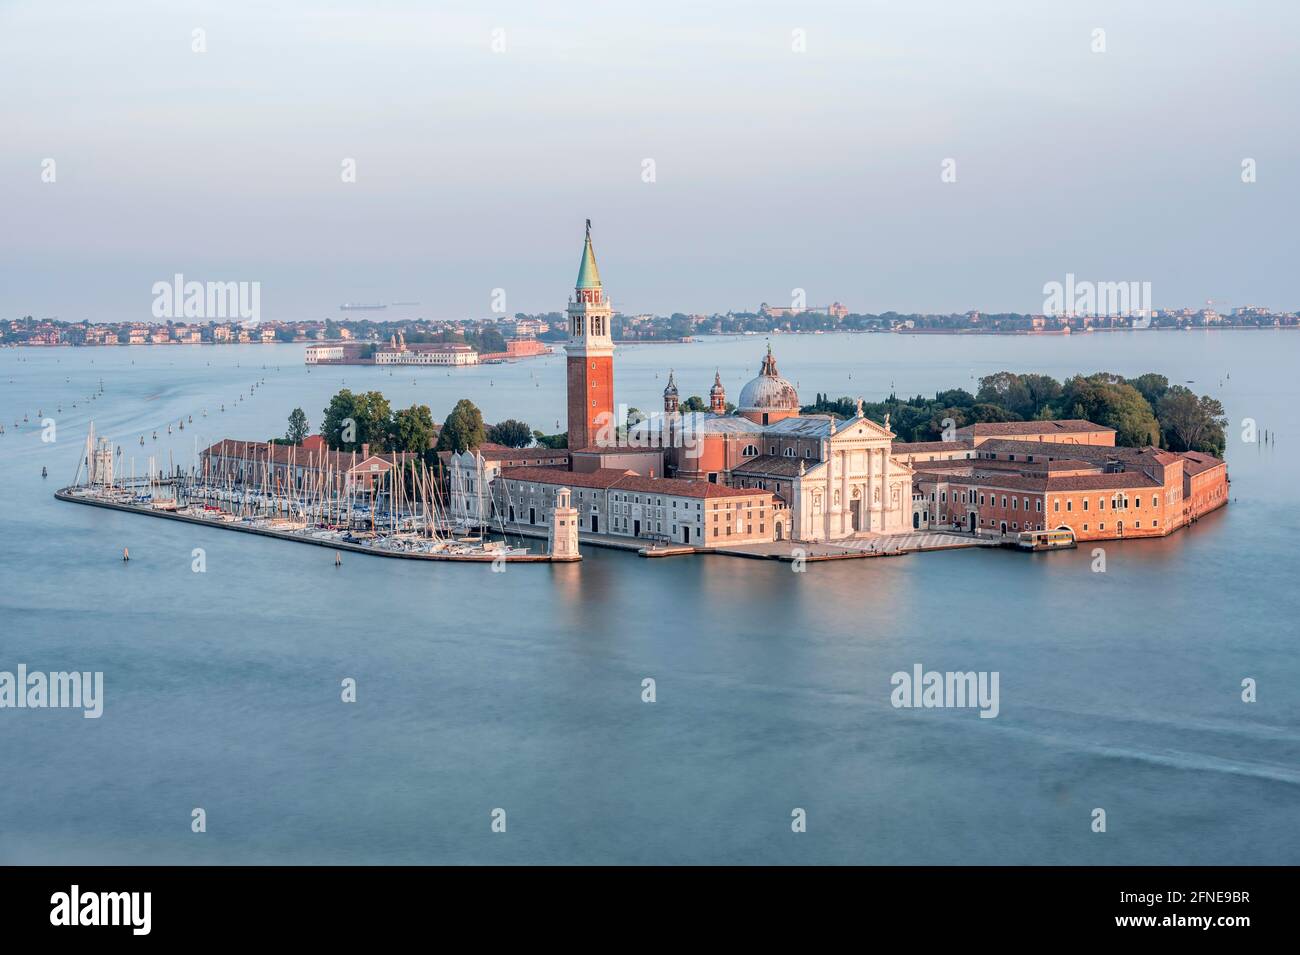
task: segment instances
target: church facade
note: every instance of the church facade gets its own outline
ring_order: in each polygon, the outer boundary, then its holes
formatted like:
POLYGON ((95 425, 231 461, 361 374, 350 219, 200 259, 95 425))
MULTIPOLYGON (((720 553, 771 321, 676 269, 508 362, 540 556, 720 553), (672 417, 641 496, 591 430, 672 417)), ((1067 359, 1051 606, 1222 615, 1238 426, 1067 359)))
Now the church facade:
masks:
POLYGON ((632 442, 663 446, 668 474, 674 477, 770 491, 780 500, 780 515, 774 523, 774 538, 812 542, 902 532, 911 527, 913 469, 890 452, 894 435, 884 426, 867 419, 861 410, 852 418, 801 414, 798 395, 792 383, 780 375, 770 346, 756 377, 742 388, 736 413, 728 415, 725 388, 717 374, 710 392, 710 413, 681 413, 675 373, 670 372, 662 416, 642 422, 630 431, 632 442))

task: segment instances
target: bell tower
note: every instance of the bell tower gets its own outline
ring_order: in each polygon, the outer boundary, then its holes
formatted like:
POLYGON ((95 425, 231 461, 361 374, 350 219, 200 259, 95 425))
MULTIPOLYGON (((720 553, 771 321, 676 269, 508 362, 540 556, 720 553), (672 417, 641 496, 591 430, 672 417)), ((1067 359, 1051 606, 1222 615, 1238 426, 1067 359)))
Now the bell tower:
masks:
POLYGON ((710 410, 713 414, 722 415, 726 413, 726 402, 725 389, 720 379, 720 370, 715 372, 715 381, 710 390, 710 410))
POLYGON ((610 324, 612 309, 603 289, 597 268, 591 237, 591 224, 588 218, 584 248, 574 294, 568 303, 569 337, 567 347, 568 448, 574 450, 614 443, 616 423, 614 419, 612 359, 613 347, 610 324))

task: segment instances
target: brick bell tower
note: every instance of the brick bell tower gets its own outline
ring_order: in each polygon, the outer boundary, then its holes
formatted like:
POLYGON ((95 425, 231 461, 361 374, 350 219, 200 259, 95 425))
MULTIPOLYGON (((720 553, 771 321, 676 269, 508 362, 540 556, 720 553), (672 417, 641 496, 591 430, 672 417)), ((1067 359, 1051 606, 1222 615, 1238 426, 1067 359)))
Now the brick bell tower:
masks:
POLYGON ((591 224, 589 218, 586 222, 586 238, 574 294, 567 307, 570 337, 567 346, 568 448, 575 450, 598 446, 602 443, 613 445, 614 421, 611 319, 611 307, 601 284, 591 240, 591 224))

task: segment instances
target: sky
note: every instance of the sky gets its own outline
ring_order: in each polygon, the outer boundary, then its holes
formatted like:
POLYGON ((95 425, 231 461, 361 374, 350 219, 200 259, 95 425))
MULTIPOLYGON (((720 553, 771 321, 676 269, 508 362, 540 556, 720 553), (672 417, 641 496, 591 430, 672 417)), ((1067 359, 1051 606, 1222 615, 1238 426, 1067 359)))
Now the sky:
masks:
POLYGON ((452 319, 563 309, 576 275, 585 218, 590 218, 602 276, 616 307, 626 312, 714 312, 790 303, 799 288, 810 306, 840 301, 856 312, 1043 311, 1045 282, 1150 281, 1155 307, 1253 304, 1300 309, 1294 274, 1300 145, 1300 8, 1293 0, 1067 2, 1035 0, 555 2, 187 2, 183 0, 0 0, 0 320, 30 315, 73 321, 150 320, 155 281, 258 281, 263 319, 339 318, 341 302, 420 302, 402 315, 452 319), (1243 183, 1244 161, 1253 161, 1256 181, 1243 183))

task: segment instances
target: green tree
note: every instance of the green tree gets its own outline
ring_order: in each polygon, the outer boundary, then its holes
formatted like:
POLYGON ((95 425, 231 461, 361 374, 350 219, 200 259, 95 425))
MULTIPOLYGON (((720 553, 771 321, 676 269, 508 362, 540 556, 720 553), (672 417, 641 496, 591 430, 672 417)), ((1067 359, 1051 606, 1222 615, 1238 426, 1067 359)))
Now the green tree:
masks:
POLYGON ((392 423, 392 416, 388 400, 379 392, 373 391, 358 395, 344 388, 334 396, 325 410, 322 425, 322 432, 330 448, 344 451, 359 450, 363 444, 369 444, 375 452, 384 450, 388 446, 392 423))
POLYGON ((1160 426, 1150 405, 1138 390, 1118 376, 1106 373, 1098 373, 1088 377, 1076 376, 1065 384, 1062 397, 1063 407, 1069 411, 1063 417, 1085 419, 1116 430, 1116 444, 1123 446, 1140 447, 1155 445, 1160 441, 1160 426))
POLYGON ((388 446, 391 451, 415 453, 427 457, 434 443, 435 427, 430 408, 426 405, 413 405, 409 408, 400 410, 393 415, 391 434, 388 446))
POLYGON ((1133 379, 1129 379, 1128 383, 1138 390, 1153 408, 1157 408, 1160 401, 1169 389, 1169 381, 1166 376, 1154 373, 1147 373, 1133 379))
POLYGON ((300 408, 295 408, 288 417, 288 427, 285 437, 289 444, 300 444, 309 434, 309 423, 304 411, 300 408))
POLYGON ((496 328, 486 327, 476 332, 466 333, 465 341, 479 353, 488 353, 505 352, 507 348, 504 336, 496 328))
POLYGON ((706 412, 710 409, 708 403, 701 397, 697 395, 692 395, 679 405, 679 410, 683 412, 706 412))
POLYGON ((546 435, 539 431, 534 431, 533 436, 536 443, 540 446, 552 449, 566 449, 568 446, 568 439, 567 432, 551 435, 546 435))
POLYGON ((438 439, 437 450, 452 450, 458 453, 477 448, 486 440, 486 432, 481 412, 469 399, 460 399, 446 418, 438 439))
POLYGON ((342 389, 332 397, 323 414, 321 432, 328 446, 333 450, 351 449, 355 443, 356 397, 349 389, 342 389))
POLYGON ((1166 448, 1177 451, 1197 451, 1222 456, 1225 448, 1227 419, 1221 402, 1208 396, 1199 397, 1182 385, 1175 385, 1168 388, 1157 404, 1157 417, 1166 448))
POLYGON ((523 448, 529 446, 533 440, 533 433, 527 424, 516 419, 507 419, 491 426, 487 432, 487 440, 494 443, 513 448, 523 448))

